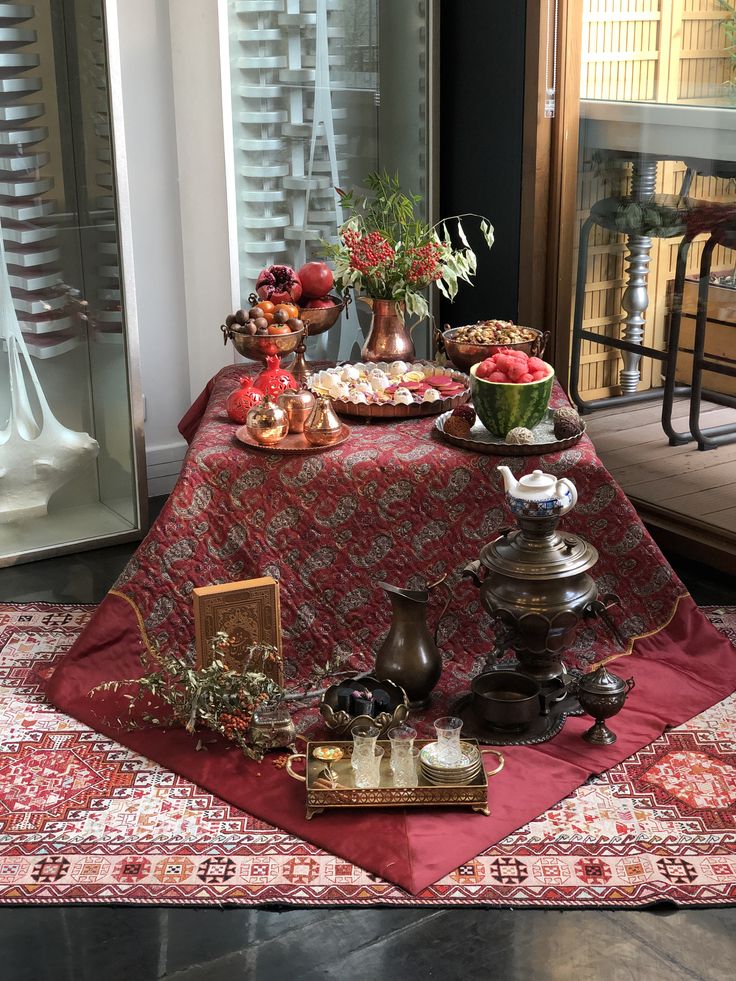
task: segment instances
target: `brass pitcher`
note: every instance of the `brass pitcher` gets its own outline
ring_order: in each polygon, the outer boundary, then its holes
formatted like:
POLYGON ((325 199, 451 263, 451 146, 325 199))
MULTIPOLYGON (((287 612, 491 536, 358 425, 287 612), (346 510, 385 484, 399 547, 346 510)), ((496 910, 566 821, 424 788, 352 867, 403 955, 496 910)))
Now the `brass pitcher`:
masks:
POLYGON ((390 600, 392 609, 392 620, 389 632, 377 655, 375 673, 378 678, 392 681, 404 689, 409 699, 409 709, 422 709, 428 705, 431 692, 440 679, 442 668, 442 658, 436 641, 438 628, 452 597, 444 577, 423 590, 407 590, 382 582, 378 583, 390 600), (433 589, 443 584, 449 593, 438 619, 434 637, 430 633, 426 619, 426 609, 433 589))

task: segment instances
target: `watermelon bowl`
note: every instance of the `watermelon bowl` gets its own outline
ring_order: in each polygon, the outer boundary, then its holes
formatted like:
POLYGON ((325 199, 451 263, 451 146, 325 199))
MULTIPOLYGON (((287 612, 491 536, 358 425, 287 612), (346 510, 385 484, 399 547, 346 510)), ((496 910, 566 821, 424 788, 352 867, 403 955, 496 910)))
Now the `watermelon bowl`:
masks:
POLYGON ((489 381, 476 376, 478 365, 473 365, 470 370, 471 399, 479 419, 490 433, 502 439, 514 428, 521 427, 531 429, 541 421, 547 410, 554 380, 554 371, 551 365, 544 362, 549 370, 548 376, 541 380, 523 383, 489 381))

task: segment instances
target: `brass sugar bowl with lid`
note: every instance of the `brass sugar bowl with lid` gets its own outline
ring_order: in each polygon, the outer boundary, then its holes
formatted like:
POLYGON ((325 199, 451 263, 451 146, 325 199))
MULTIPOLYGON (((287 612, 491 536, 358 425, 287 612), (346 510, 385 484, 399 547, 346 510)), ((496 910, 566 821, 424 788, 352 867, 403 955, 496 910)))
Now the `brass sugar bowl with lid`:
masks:
POLYGON ((588 572, 598 560, 597 550, 580 536, 568 533, 558 534, 557 527, 560 518, 575 506, 578 494, 571 481, 537 471, 516 481, 508 467, 500 466, 506 489, 506 500, 520 527, 503 529, 499 537, 484 546, 478 559, 466 566, 463 575, 471 577, 481 592, 481 599, 489 614, 508 629, 510 642, 517 654, 521 670, 541 682, 563 677, 566 673, 561 657, 573 640, 578 623, 583 616, 601 614, 619 600, 613 595, 599 596, 597 586, 588 572))
POLYGON ((584 711, 595 719, 595 724, 583 734, 583 739, 595 745, 609 745, 616 741, 616 734, 607 727, 606 720, 620 712, 635 683, 633 678, 623 679, 609 671, 602 665, 594 673, 583 675, 575 685, 574 689, 580 705, 584 711))

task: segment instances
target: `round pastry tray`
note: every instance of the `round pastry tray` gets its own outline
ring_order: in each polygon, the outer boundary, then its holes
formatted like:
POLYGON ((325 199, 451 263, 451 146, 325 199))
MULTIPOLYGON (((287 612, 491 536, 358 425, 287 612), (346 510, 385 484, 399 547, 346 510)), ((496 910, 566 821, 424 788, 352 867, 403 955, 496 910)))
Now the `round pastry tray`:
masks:
POLYGON ((457 395, 436 401, 407 404, 384 403, 380 404, 355 403, 345 400, 331 399, 333 408, 340 414, 354 417, 369 418, 411 418, 436 415, 447 412, 468 401, 470 396, 469 376, 460 371, 428 362, 420 362, 424 364, 433 364, 438 374, 447 375, 464 384, 467 388, 457 395))
POLYGON ((250 436, 245 426, 241 426, 236 430, 235 435, 240 442, 249 447, 264 451, 285 454, 307 454, 332 450, 341 445, 347 440, 350 434, 350 427, 343 423, 340 437, 337 441, 325 446, 317 446, 309 444, 302 433, 289 433, 282 440, 275 444, 269 445, 260 444, 250 436))
POLYGON ((554 438, 554 429, 552 417, 553 409, 548 407, 546 415, 540 423, 531 430, 535 441, 528 444, 510 444, 492 434, 477 419, 468 437, 458 437, 445 432, 444 425, 451 412, 444 412, 435 422, 435 427, 445 441, 470 451, 499 456, 536 456, 564 450, 578 443, 586 431, 585 423, 581 420, 583 429, 574 436, 559 440, 554 438))

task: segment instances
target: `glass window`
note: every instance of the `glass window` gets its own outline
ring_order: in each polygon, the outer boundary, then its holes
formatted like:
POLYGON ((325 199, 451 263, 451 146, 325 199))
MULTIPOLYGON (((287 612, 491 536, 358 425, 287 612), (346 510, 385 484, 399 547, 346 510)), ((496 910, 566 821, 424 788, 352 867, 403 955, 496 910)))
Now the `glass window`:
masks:
POLYGON ((118 249, 113 155, 111 145, 102 0, 41 0, 33 4, 0 5, 0 219, 3 257, 0 274, 0 564, 102 538, 132 535, 140 526, 133 455, 124 312, 118 249))
MULTIPOLYGON (((333 241, 342 216, 335 188, 359 186, 369 172, 384 168, 400 174, 403 186, 428 199, 427 104, 428 29, 427 4, 421 0, 398 3, 388 0, 228 0, 236 206, 241 298, 246 302, 261 268, 276 262, 298 267, 305 261, 318 257, 322 242, 333 241)), ((309 341, 309 355, 346 359, 359 356, 358 329, 354 306, 330 332, 309 341)), ((369 310, 356 312, 367 330, 369 310)))

